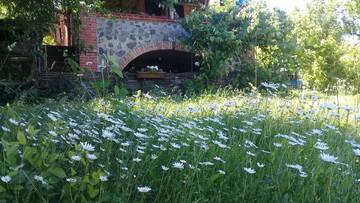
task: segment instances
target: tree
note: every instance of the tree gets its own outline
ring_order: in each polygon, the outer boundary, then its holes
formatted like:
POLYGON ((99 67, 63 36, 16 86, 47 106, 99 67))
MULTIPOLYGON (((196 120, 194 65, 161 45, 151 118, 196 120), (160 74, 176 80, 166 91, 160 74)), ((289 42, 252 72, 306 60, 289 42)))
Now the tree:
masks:
POLYGON ((345 78, 345 69, 340 59, 344 52, 342 48, 342 38, 344 31, 339 19, 341 5, 339 1, 335 0, 325 1, 319 0, 315 0, 312 4, 308 6, 305 12, 297 12, 294 18, 295 26, 293 34, 296 36, 297 42, 297 58, 303 79, 309 82, 310 87, 321 89, 325 89, 335 85, 337 78, 345 78))
POLYGON ((183 26, 189 34, 189 36, 183 40, 192 50, 195 53, 202 58, 202 62, 201 77, 205 79, 208 85, 213 84, 221 76, 227 74, 227 63, 230 58, 236 54, 239 47, 239 42, 236 38, 233 28, 229 26, 233 17, 233 13, 217 13, 212 10, 206 10, 193 13, 182 22, 183 26))
POLYGON ((359 41, 360 39, 360 0, 349 0, 346 5, 346 15, 344 15, 343 20, 346 29, 349 35, 354 36, 356 36, 359 41))
POLYGON ((4 18, 8 19, 12 19, 13 23, 14 21, 16 25, 8 28, 11 33, 17 30, 22 30, 15 35, 16 41, 25 41, 33 43, 36 45, 40 45, 44 36, 50 32, 54 26, 57 19, 56 12, 63 12, 70 13, 77 17, 81 9, 97 10, 103 8, 103 0, 85 0, 83 1, 73 0, 5 0, 0 0, 0 7, 7 12, 2 12, 4 18))
POLYGON ((276 78, 280 69, 285 67, 291 70, 295 69, 294 53, 295 40, 290 34, 292 30, 293 26, 291 21, 284 12, 277 10, 270 11, 264 2, 254 1, 243 7, 235 7, 234 1, 225 1, 224 7, 216 5, 211 10, 200 13, 195 13, 187 19, 184 24, 185 29, 190 33, 190 37, 185 42, 198 54, 202 56, 203 62, 202 73, 209 79, 214 79, 222 75, 223 76, 230 72, 234 86, 241 87, 247 86, 249 81, 257 85, 262 81, 276 78))

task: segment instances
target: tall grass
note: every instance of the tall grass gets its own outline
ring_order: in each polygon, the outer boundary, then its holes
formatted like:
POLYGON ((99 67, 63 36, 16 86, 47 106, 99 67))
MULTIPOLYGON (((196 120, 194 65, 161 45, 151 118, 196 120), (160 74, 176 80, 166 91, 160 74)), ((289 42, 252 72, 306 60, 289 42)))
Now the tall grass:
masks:
POLYGON ((0 107, 0 127, 2 155, 0 159, 0 200, 12 202, 48 202, 52 201, 67 202, 358 202, 360 198, 360 185, 359 167, 360 145, 358 144, 359 96, 342 96, 338 105, 336 98, 302 93, 295 97, 275 97, 263 96, 257 93, 247 94, 231 91, 219 91, 218 93, 189 98, 157 97, 146 95, 119 100, 110 98, 93 100, 89 102, 66 102, 52 101, 39 105, 26 105, 18 103, 0 107))

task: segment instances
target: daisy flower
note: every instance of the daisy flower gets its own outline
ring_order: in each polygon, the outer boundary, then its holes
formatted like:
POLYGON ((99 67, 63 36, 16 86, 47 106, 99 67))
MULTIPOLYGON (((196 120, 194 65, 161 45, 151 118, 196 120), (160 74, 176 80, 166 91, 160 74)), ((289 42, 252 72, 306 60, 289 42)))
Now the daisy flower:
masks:
POLYGON ((334 156, 326 153, 321 153, 320 156, 321 159, 326 162, 332 163, 336 163, 337 157, 334 156))
POLYGON ((88 151, 94 151, 95 147, 92 145, 86 142, 80 142, 80 145, 83 150, 88 151))
POLYGON ((72 158, 71 159, 75 161, 80 161, 81 160, 81 156, 75 155, 70 157, 72 158))
POLYGON ((173 163, 173 168, 182 169, 180 170, 184 169, 184 164, 180 162, 177 162, 173 163))
POLYGON ((2 182, 7 183, 8 183, 13 179, 9 176, 1 176, 0 178, 2 182))
POLYGON ((360 156, 360 149, 353 149, 353 153, 354 152, 356 156, 360 156))
POLYGON ((108 176, 102 175, 104 176, 101 176, 99 177, 102 182, 104 182, 108 181, 108 176))
POLYGON ((151 188, 147 186, 140 186, 142 187, 137 187, 138 191, 142 193, 146 193, 152 190, 151 189, 151 188))
POLYGON ((168 171, 169 169, 169 168, 163 165, 161 167, 163 171, 168 171))
POLYGON ((256 173, 255 169, 249 168, 244 168, 244 169, 247 173, 252 174, 256 173))
POLYGON ((97 158, 98 157, 94 154, 86 154, 86 158, 88 158, 90 160, 96 160, 97 158))
POLYGON ((70 183, 76 183, 77 182, 76 178, 67 178, 66 181, 70 183))

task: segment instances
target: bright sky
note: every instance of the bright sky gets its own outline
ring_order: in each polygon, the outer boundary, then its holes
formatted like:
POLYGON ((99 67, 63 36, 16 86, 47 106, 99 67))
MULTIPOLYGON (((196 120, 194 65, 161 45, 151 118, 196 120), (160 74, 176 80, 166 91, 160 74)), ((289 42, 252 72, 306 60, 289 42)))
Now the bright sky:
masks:
POLYGON ((270 8, 271 7, 276 7, 288 12, 293 10, 296 8, 302 9, 301 10, 306 8, 306 4, 312 1, 310 0, 266 0, 266 1, 270 8))
MULTIPOLYGON (((305 9, 306 8, 306 4, 312 2, 312 0, 264 0, 270 8, 278 8, 288 12, 292 11, 296 8, 298 8, 301 10, 305 9)), ((210 0, 210 4, 214 3, 217 0, 210 0)), ((340 0, 343 2, 347 2, 349 0, 340 0)))
MULTIPOLYGON (((288 12, 293 10, 296 8, 302 9, 306 8, 306 3, 311 2, 311 0, 265 0, 268 6, 272 8, 276 7, 288 12)), ((216 1, 214 0, 210 0, 210 4, 214 3, 216 1)))

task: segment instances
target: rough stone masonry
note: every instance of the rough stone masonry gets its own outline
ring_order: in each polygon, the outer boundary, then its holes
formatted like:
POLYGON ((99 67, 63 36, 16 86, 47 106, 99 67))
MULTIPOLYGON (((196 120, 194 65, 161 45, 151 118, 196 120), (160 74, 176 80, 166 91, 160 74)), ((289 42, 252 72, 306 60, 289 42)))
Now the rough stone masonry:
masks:
MULTIPOLYGON (((143 47, 149 44, 168 42, 174 42, 179 41, 180 38, 186 36, 187 34, 180 24, 175 22, 147 21, 136 20, 114 19, 100 17, 96 19, 96 29, 98 65, 102 63, 102 56, 104 55, 114 56, 118 61, 122 61, 131 51, 139 47, 143 47)), ((143 53, 139 53, 140 56, 143 53)))

